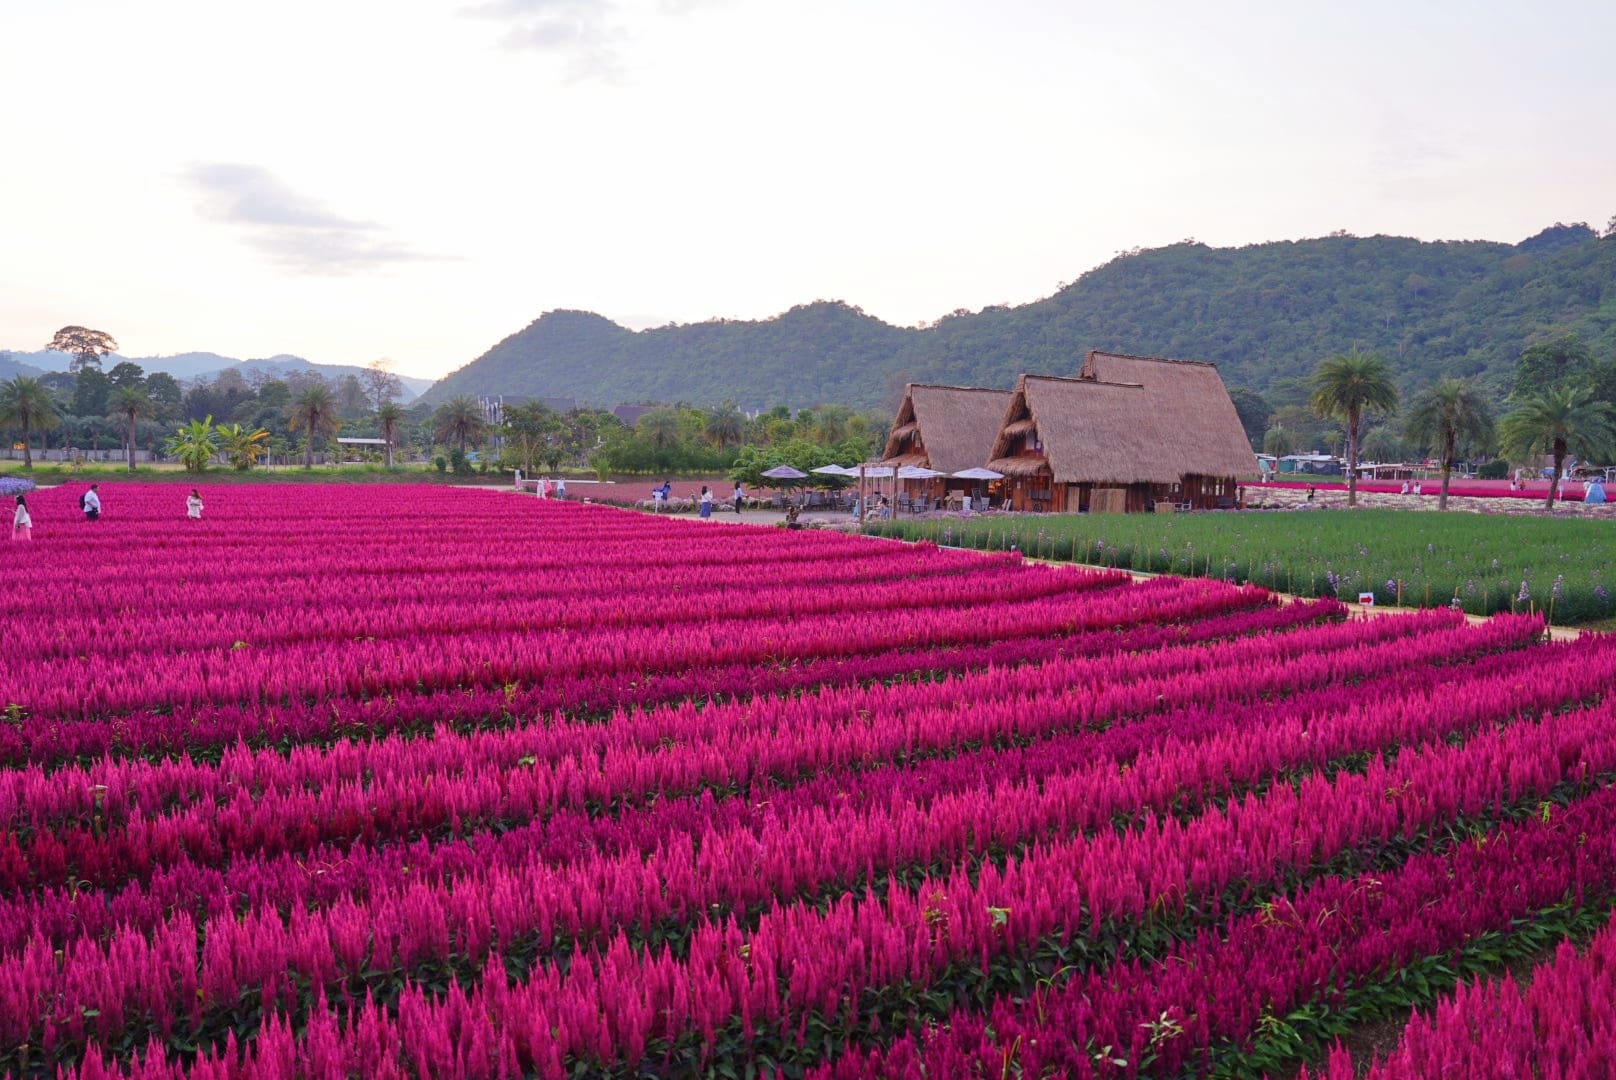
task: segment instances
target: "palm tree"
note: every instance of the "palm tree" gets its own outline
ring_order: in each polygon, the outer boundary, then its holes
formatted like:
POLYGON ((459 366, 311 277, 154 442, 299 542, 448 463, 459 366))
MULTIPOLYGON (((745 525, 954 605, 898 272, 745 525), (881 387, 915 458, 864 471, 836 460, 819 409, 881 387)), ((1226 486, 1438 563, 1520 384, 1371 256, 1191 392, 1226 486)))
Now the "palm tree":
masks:
POLYGON ((203 472, 218 448, 211 413, 205 420, 194 420, 177 428, 175 436, 169 438, 165 444, 166 452, 179 458, 187 471, 203 472))
POLYGON ((61 423, 61 414, 49 390, 36 379, 20 375, 10 380, 0 383, 0 425, 21 429, 24 454, 24 468, 32 470, 31 433, 36 430, 43 432, 52 430, 61 423))
POLYGON ((397 439, 398 429, 404 418, 404 413, 401 407, 394 402, 386 401, 378 409, 376 414, 381 436, 385 443, 384 450, 385 468, 392 469, 394 465, 394 447, 397 439))
POLYGON ((341 427, 339 404, 328 387, 322 382, 314 382, 304 387, 295 397, 288 415, 288 422, 291 428, 303 431, 305 437, 304 468, 312 468, 314 440, 317 434, 331 436, 341 427))
POLYGON ((681 431, 678 414, 671 407, 660 407, 650 410, 641 416, 635 426, 636 433, 657 450, 668 450, 680 443, 681 431))
POLYGON ((137 385, 126 385, 115 388, 109 400, 109 415, 124 420, 126 427, 126 450, 129 472, 135 472, 135 446, 138 421, 155 416, 156 406, 144 388, 137 385))
POLYGON ((727 401, 710 410, 705 421, 705 436, 712 445, 721 448, 739 444, 744 440, 746 419, 733 401, 727 401))
POLYGON ((1553 471, 1545 508, 1552 509, 1557 494, 1560 475, 1568 451, 1584 457, 1605 453, 1616 440, 1616 429, 1610 404, 1595 399, 1592 387, 1571 386, 1548 390, 1525 398, 1519 407, 1503 418, 1498 429, 1506 456, 1516 461, 1529 460, 1546 450, 1552 455, 1553 471))
POLYGON ((1278 457, 1284 457, 1295 452, 1296 441, 1293 433, 1282 426, 1275 426, 1266 431, 1263 438, 1263 452, 1278 457))
POLYGON ((1391 413, 1398 404, 1398 393, 1386 364, 1377 356, 1360 354, 1355 350, 1346 354, 1333 356, 1322 362, 1313 375, 1314 391, 1310 401, 1315 413, 1322 417, 1338 419, 1345 424, 1347 436, 1348 478, 1348 507, 1355 506, 1360 432, 1365 412, 1391 413))
POLYGON ((463 456, 468 445, 480 442, 486 433, 487 422, 480 404, 472 397, 461 395, 446 402, 434 412, 434 437, 445 443, 454 442, 463 456))
POLYGON ((1494 422, 1490 408, 1477 387, 1471 381, 1455 378, 1445 378, 1423 390, 1412 402, 1405 429, 1408 438, 1441 452, 1442 474, 1438 510, 1446 510, 1452 468, 1457 451, 1462 447, 1476 447, 1489 442, 1493 436, 1494 422))
POLYGON ((249 429, 238 423, 219 425, 217 429, 224 452, 238 471, 249 471, 267 450, 266 444, 270 433, 263 429, 249 429))

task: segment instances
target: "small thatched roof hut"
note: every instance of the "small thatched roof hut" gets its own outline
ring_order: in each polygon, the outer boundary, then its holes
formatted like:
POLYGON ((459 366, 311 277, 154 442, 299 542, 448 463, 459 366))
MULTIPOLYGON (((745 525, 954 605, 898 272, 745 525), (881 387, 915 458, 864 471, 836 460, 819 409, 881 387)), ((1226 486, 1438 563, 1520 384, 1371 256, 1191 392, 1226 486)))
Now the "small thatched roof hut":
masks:
POLYGON ((907 388, 882 455, 883 464, 897 466, 914 465, 950 473, 983 466, 1000 432, 1011 391, 910 383, 907 388))
POLYGON ((1012 395, 988 467, 1016 479, 1018 502, 1034 509, 1145 509, 1159 501, 1202 506, 1233 504, 1236 478, 1257 471, 1255 455, 1214 364, 1129 356, 1090 351, 1077 378, 1022 375, 1012 395))

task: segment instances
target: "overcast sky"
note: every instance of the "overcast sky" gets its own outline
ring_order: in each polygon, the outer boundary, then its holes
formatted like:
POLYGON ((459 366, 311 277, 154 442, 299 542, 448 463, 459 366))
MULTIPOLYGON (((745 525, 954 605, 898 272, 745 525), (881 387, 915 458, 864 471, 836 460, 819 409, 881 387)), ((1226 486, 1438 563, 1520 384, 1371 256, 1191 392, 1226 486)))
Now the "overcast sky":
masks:
POLYGON ((1123 249, 1194 238, 1222 246, 1350 232, 1517 241, 1557 220, 1603 225, 1616 211, 1616 4, 1605 2, 1134 3, 1015 0, 0 0, 0 349, 36 350, 65 323, 108 330, 130 356, 205 350, 245 358, 289 352, 326 364, 391 359, 400 373, 435 377, 466 363, 549 308, 587 308, 630 326, 772 315, 813 299, 842 299, 897 325, 1046 295, 1123 249))

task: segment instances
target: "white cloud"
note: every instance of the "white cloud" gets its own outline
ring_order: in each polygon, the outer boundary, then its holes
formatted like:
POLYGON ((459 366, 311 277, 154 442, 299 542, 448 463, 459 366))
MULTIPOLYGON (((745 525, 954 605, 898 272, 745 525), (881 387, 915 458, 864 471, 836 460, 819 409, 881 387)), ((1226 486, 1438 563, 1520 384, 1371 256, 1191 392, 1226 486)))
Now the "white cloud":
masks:
POLYGON ((198 210, 205 219, 242 229, 248 242, 279 265, 304 274, 346 275, 392 263, 424 261, 439 257, 414 251, 390 238, 377 223, 341 216, 314 199, 296 192, 262 166, 236 163, 208 163, 192 166, 184 176, 200 195, 198 210))
POLYGON ((508 49, 533 51, 555 55, 565 59, 565 76, 572 81, 620 82, 627 71, 622 49, 629 36, 614 5, 604 0, 491 0, 485 3, 469 5, 461 9, 463 15, 501 21, 509 25, 500 43, 508 49))

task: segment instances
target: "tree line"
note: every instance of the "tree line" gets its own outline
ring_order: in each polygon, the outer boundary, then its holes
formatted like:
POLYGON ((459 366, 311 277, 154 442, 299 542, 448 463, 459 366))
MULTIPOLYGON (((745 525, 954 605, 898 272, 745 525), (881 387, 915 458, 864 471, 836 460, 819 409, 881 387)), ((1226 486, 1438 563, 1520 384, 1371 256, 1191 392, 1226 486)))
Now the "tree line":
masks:
MULTIPOLYGON (((1360 459, 1365 456, 1392 461, 1405 460, 1407 446, 1437 457, 1442 471, 1438 510, 1446 510, 1451 473, 1462 460, 1496 453, 1505 473, 1510 462, 1530 467, 1534 473, 1544 457, 1551 459, 1552 473, 1545 506, 1552 509, 1568 456, 1607 460, 1616 450, 1616 361, 1599 362, 1579 336, 1571 334, 1528 348, 1518 361, 1504 416, 1498 419, 1488 395, 1476 379, 1445 377, 1418 390, 1399 417, 1402 398, 1391 368, 1380 356, 1352 351, 1322 360, 1309 381, 1308 408, 1314 420, 1338 425, 1344 438, 1349 506, 1355 506, 1360 459), (1381 421, 1366 437, 1363 425, 1373 418, 1381 421), (1371 436, 1378 436, 1381 444, 1369 450, 1371 436)), ((1292 437, 1280 423, 1266 430, 1262 443, 1270 453, 1294 453, 1292 437)), ((1244 419, 1253 415, 1253 401, 1246 397, 1244 419)))
POLYGON ((431 459, 443 471, 593 469, 600 473, 669 473, 749 471, 787 462, 808 468, 836 459, 861 460, 880 448, 888 418, 835 405, 794 411, 784 406, 750 416, 730 401, 707 409, 680 404, 652 407, 630 426, 605 409, 554 409, 541 400, 489 401, 464 395, 431 405, 400 406, 400 384, 383 363, 333 381, 314 371, 248 379, 234 369, 184 385, 165 372, 148 372, 128 360, 103 370, 103 360, 119 347, 109 334, 80 327, 65 327, 48 346, 72 354, 69 371, 0 381, 0 428, 22 445, 24 468, 32 468, 34 448, 98 452, 122 448, 133 471, 137 449, 199 471, 216 464, 246 470, 269 460, 312 466, 316 456, 331 453, 337 434, 379 440, 378 463, 390 469, 403 459, 431 459))

